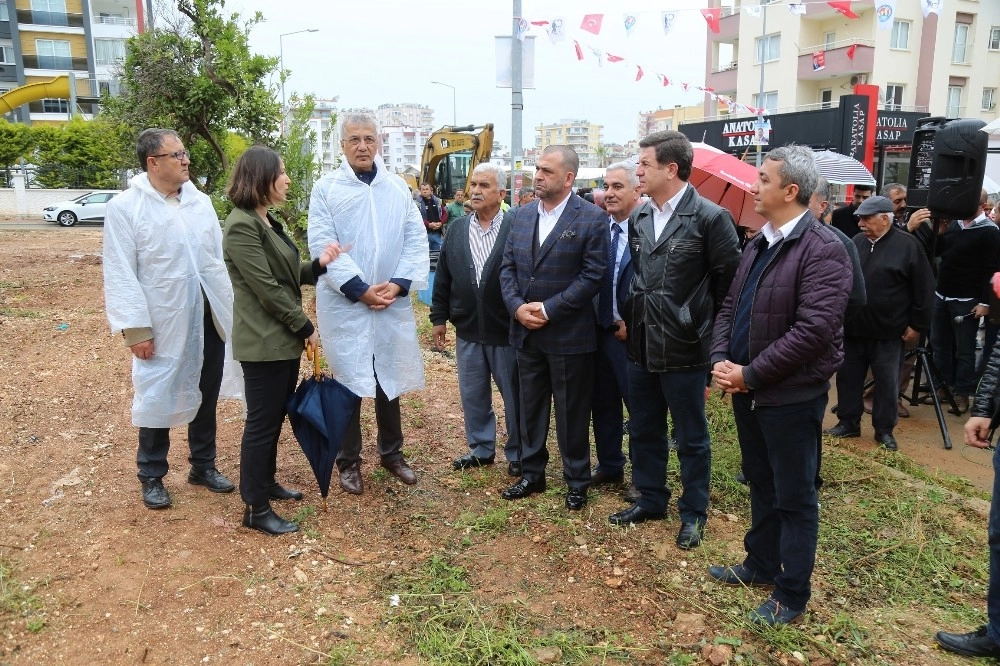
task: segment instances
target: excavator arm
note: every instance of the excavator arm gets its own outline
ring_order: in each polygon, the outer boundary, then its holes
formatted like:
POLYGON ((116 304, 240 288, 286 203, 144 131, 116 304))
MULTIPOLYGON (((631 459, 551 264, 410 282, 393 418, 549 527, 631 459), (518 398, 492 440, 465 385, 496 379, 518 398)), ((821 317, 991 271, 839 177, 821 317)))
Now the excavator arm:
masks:
POLYGON ((454 197, 454 184, 458 183, 467 192, 469 179, 475 166, 489 160, 492 152, 494 131, 492 122, 482 126, 446 126, 432 134, 426 143, 422 155, 419 182, 426 182, 447 201, 454 197), (464 160, 462 166, 465 173, 457 173, 452 169, 447 169, 451 182, 438 182, 438 173, 442 160, 457 153, 467 153, 469 157, 466 164, 464 160))

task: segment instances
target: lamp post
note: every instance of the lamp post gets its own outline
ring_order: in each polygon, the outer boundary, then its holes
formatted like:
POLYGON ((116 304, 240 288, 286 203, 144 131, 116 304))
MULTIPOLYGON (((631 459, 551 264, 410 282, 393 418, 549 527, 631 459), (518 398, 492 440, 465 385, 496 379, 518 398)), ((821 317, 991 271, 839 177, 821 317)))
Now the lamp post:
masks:
POLYGON ((285 33, 279 35, 279 58, 281 73, 282 114, 281 129, 281 135, 284 136, 285 132, 285 122, 287 111, 284 82, 285 78, 283 59, 283 37, 298 34, 310 32, 318 32, 318 29, 306 29, 285 33))
POLYGON ((431 83, 443 86, 450 88, 452 92, 453 102, 453 127, 457 125, 456 100, 456 87, 443 82, 435 81, 431 81, 431 83))

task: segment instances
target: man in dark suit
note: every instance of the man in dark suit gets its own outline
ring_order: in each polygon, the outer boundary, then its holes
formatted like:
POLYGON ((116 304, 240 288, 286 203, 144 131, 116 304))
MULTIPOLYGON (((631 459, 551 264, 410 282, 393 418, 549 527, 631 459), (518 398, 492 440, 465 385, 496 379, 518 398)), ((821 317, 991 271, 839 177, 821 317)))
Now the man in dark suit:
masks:
POLYGON ((545 467, 549 456, 546 448, 551 402, 555 403, 557 435, 567 485, 566 508, 580 510, 587 502, 586 492, 591 480, 589 449, 589 413, 593 380, 593 356, 597 346, 592 300, 599 290, 608 255, 607 218, 602 210, 571 193, 580 162, 576 152, 569 146, 555 145, 546 147, 537 161, 534 182, 538 205, 519 208, 506 243, 500 279, 504 301, 513 318, 509 339, 516 349, 521 396, 526 431, 522 446, 522 479, 501 494, 507 500, 522 498, 545 490, 545 467))
POLYGON ((458 379, 469 451, 452 463, 455 470, 494 464, 497 432, 492 386, 494 381, 503 397, 507 436, 504 451, 511 476, 520 476, 520 437, 516 351, 509 342, 510 317, 501 294, 499 276, 504 249, 513 216, 502 211, 500 205, 505 193, 506 174, 499 166, 485 162, 475 167, 470 182, 471 203, 474 212, 451 222, 439 257, 430 314, 434 344, 441 349, 446 341, 446 322, 450 320, 455 327, 458 379))
POLYGON ((631 255, 628 251, 628 216, 640 201, 639 183, 634 162, 619 162, 607 167, 604 185, 604 201, 609 214, 610 246, 608 265, 596 303, 598 319, 598 351, 595 366, 593 399, 591 407, 597 464, 592 471, 592 487, 609 483, 623 483, 626 459, 622 451, 623 437, 623 405, 631 411, 629 406, 626 349, 627 328, 621 315, 628 295, 633 273, 631 255))
POLYGON ((713 320, 724 299, 740 258, 736 226, 729 211, 701 197, 687 181, 692 172, 693 146, 680 131, 660 131, 643 138, 637 172, 642 192, 650 197, 629 219, 629 243, 635 274, 624 318, 629 325, 628 348, 632 362, 628 368, 630 401, 630 443, 633 456, 633 481, 641 496, 635 504, 608 517, 612 524, 626 525, 664 517, 671 494, 665 486, 668 455, 667 409, 675 429, 683 490, 677 504, 682 524, 675 543, 684 550, 700 546, 708 514, 711 450, 705 407, 705 391, 709 367, 709 347, 713 320))

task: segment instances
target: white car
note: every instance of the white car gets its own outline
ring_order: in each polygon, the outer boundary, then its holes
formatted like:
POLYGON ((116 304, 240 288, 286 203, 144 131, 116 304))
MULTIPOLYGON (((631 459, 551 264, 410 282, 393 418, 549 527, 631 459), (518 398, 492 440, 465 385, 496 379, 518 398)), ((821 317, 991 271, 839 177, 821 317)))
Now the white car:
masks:
POLYGON ((54 221, 64 227, 71 227, 81 221, 88 222, 104 222, 106 205, 109 200, 121 192, 117 190, 100 190, 81 195, 75 199, 57 203, 43 209, 43 218, 47 221, 54 221))

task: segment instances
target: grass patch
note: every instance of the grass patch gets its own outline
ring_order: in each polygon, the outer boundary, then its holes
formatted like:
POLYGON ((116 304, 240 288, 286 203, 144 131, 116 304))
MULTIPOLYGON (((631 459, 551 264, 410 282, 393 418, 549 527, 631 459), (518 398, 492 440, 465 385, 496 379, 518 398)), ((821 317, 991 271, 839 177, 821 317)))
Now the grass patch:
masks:
POLYGON ((37 633, 44 628, 46 621, 43 614, 41 601, 35 593, 36 585, 23 583, 15 578, 13 564, 6 560, 0 559, 0 619, 10 620, 16 618, 23 619, 28 632, 37 633))
POLYGON ((506 507, 495 507, 478 514, 472 511, 466 511, 461 513, 453 525, 458 529, 465 529, 474 532, 498 534, 507 530, 509 520, 511 513, 506 507))
POLYGON ((40 319, 48 316, 43 312, 29 309, 21 308, 4 307, 0 309, 0 316, 6 316, 15 318, 40 319))

